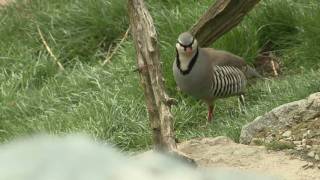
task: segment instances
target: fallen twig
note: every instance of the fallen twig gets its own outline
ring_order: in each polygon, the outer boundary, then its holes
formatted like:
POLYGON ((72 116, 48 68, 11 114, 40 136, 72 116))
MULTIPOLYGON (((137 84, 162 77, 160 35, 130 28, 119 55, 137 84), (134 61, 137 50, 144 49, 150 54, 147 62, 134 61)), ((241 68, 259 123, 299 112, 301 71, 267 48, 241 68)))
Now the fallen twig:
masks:
POLYGON ((111 53, 109 55, 110 50, 109 52, 110 48, 109 49, 106 57, 103 63, 102 62, 102 66, 103 66, 111 60, 114 55, 118 50, 121 46, 125 39, 127 39, 130 29, 130 25, 124 35, 120 41, 111 53))
POLYGON ((275 67, 275 64, 273 60, 271 60, 272 69, 274 73, 275 76, 278 76, 278 73, 275 67))
POLYGON ((64 69, 63 65, 59 62, 57 58, 53 53, 45 40, 41 31, 38 25, 37 28, 39 34, 42 41, 42 42, 46 48, 46 49, 50 55, 53 59, 53 60, 59 67, 59 69, 63 71, 64 69))

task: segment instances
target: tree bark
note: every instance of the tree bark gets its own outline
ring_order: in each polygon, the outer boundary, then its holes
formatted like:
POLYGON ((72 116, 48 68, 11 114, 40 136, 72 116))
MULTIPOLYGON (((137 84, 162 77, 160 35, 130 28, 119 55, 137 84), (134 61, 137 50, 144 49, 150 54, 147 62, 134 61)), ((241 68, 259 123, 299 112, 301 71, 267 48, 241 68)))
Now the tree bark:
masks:
POLYGON ((191 29, 190 31, 197 39, 200 46, 204 47, 209 46, 220 37, 227 32, 240 23, 244 17, 260 0, 217 0, 205 13, 191 29))
POLYGON ((138 69, 140 73, 140 81, 143 87, 150 122, 153 133, 153 138, 156 150, 163 149, 171 151, 176 149, 175 137, 173 129, 173 118, 170 111, 170 107, 168 104, 169 99, 165 91, 161 69, 159 47, 157 43, 157 36, 152 17, 151 16, 145 6, 143 0, 128 0, 128 9, 131 29, 136 51, 138 69))

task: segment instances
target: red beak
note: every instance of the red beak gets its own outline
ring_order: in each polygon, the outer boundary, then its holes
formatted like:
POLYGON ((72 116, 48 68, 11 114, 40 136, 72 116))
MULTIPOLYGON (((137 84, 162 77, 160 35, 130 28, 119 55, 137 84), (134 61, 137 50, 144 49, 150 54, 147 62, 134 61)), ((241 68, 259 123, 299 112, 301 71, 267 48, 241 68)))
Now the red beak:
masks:
POLYGON ((192 47, 187 47, 186 50, 185 50, 187 54, 191 54, 192 52, 192 47))

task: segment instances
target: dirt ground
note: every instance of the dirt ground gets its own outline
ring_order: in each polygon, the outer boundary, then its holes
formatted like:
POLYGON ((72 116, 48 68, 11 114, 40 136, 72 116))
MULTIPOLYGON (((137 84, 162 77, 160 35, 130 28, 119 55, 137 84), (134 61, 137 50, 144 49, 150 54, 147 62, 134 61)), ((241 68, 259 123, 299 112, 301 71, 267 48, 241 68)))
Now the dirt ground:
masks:
POLYGON ((198 163, 200 167, 211 168, 209 167, 228 168, 242 170, 280 177, 281 179, 294 180, 320 180, 320 170, 317 165, 313 165, 313 167, 308 166, 308 162, 289 155, 282 151, 269 151, 263 146, 251 146, 235 143, 231 140, 225 137, 219 137, 215 138, 209 138, 195 139, 179 144, 179 149, 191 157, 198 163))

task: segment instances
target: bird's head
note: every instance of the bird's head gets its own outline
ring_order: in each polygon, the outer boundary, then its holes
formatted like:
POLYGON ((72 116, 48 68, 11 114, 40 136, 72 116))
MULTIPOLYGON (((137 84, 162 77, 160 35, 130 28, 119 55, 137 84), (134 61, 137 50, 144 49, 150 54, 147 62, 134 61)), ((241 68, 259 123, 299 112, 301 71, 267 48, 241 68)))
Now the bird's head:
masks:
POLYGON ((198 45, 197 41, 190 32, 184 32, 179 35, 176 45, 177 52, 181 55, 187 56, 188 57, 193 55, 196 51, 198 47, 198 45))

